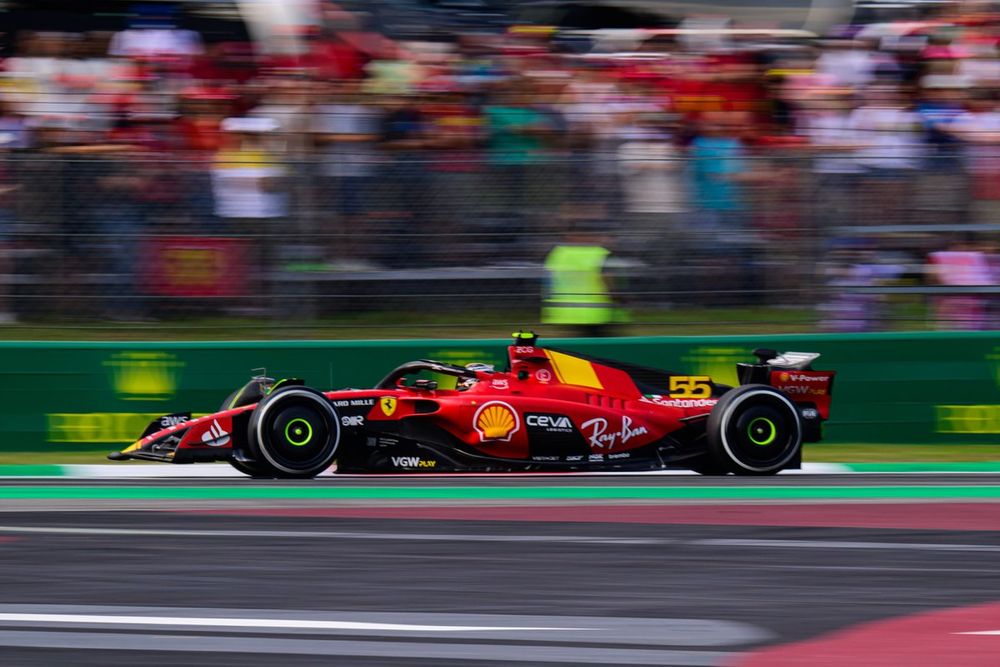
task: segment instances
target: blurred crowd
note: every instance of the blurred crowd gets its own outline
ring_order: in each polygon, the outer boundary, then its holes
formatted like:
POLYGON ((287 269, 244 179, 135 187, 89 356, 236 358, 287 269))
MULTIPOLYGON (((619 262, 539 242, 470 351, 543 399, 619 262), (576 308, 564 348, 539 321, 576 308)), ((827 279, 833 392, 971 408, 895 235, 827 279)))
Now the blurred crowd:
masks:
POLYGON ((1000 284, 995 240, 1000 229, 1000 14, 949 8, 923 19, 839 27, 823 37, 778 30, 656 30, 574 34, 537 26, 513 26, 504 34, 458 35, 449 43, 402 43, 359 28, 349 12, 331 10, 324 22, 288 32, 296 47, 279 54, 260 53, 250 42, 207 40, 199 33, 156 21, 114 33, 24 32, 0 67, 0 321, 58 314, 68 300, 109 294, 89 314, 135 319, 151 316, 153 298, 217 293, 196 281, 230 279, 263 294, 292 274, 411 270, 519 262, 538 264, 557 240, 582 229, 600 233, 612 251, 647 268, 627 290, 633 306, 708 303, 819 304, 825 328, 860 331, 883 326, 881 313, 895 288, 925 292, 944 327, 981 328, 997 325, 991 287, 1000 284), (152 282, 178 280, 172 291, 152 282))

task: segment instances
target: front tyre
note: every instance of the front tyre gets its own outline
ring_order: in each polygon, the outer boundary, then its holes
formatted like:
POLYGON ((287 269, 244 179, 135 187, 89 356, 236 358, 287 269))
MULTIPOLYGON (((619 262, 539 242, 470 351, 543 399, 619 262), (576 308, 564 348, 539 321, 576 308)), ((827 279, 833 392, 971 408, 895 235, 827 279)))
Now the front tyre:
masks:
POLYGON ((254 478, 271 478, 275 476, 269 467, 256 461, 243 461, 233 458, 229 458, 228 463, 239 472, 254 478))
POLYGON ((322 393, 306 387, 295 386, 271 394, 257 405, 251 416, 248 435, 251 456, 259 465, 268 467, 270 475, 288 478, 311 478, 330 467, 335 460, 340 440, 340 425, 336 410, 322 393))
POLYGON ((793 403, 780 391, 765 385, 746 385, 727 392, 712 409, 706 428, 710 456, 721 466, 737 475, 769 475, 777 473, 796 457, 802 445, 802 429, 800 417, 793 403))

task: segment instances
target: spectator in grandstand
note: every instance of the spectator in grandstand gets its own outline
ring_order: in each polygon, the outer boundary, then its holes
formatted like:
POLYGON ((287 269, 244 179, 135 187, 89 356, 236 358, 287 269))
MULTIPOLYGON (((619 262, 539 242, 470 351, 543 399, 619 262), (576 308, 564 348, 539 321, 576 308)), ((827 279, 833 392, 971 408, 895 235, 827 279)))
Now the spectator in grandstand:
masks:
POLYGON ((0 97, 0 150, 6 151, 21 150, 29 148, 31 144, 31 137, 27 121, 22 113, 17 111, 7 98, 0 97))
POLYGON ((288 215, 288 204, 285 166, 280 157, 267 150, 267 135, 277 130, 278 124, 270 118, 226 118, 221 127, 225 136, 223 146, 215 155, 212 171, 214 209, 221 233, 245 237, 252 249, 250 275, 261 275, 274 268, 273 263, 279 249, 276 241, 286 231, 279 225, 288 215))
MULTIPOLYGON (((17 142, 22 138, 18 132, 5 132, 0 128, 0 326, 17 322, 10 294, 14 269, 13 252, 16 240, 15 227, 17 221, 15 199, 19 187, 14 179, 11 167, 4 158, 7 151, 17 147, 17 142)), ((0 127, 2 128, 5 117, 0 119, 0 127)))
MULTIPOLYGON (((611 220, 618 219, 619 171, 616 161, 618 149, 624 137, 624 130, 628 123, 628 115, 634 108, 610 65, 599 63, 586 63, 575 70, 573 79, 566 85, 562 101, 570 140, 577 149, 573 159, 578 165, 573 196, 574 201, 587 204, 611 220)), ((655 112, 656 108, 646 108, 646 112, 655 112)))
POLYGON ((717 231, 723 244, 730 243, 743 232, 743 215, 746 211, 744 183, 749 175, 750 165, 747 159, 746 147, 742 139, 744 124, 743 114, 736 112, 711 112, 702 115, 697 134, 691 143, 689 153, 692 179, 699 226, 717 231))
POLYGON ((874 290, 894 274, 895 270, 883 266, 868 242, 855 239, 836 240, 834 247, 824 255, 821 270, 827 292, 817 307, 820 317, 818 325, 821 331, 842 332, 863 332, 879 330, 884 318, 885 298, 874 290))
POLYGON ((643 256, 664 258, 678 251, 677 242, 680 237, 680 219, 687 209, 688 203, 683 167, 683 154, 675 142, 677 115, 647 113, 637 116, 623 134, 624 141, 619 148, 616 158, 621 171, 621 181, 623 185, 625 210, 629 213, 629 223, 623 230, 626 247, 619 243, 619 249, 633 251, 643 256))
POLYGON ((108 47, 110 55, 138 59, 150 59, 168 57, 187 60, 204 53, 203 37, 195 31, 182 29, 177 26, 175 14, 177 7, 164 3, 138 4, 133 6, 131 25, 113 36, 108 47))
POLYGON ((974 87, 986 90, 995 90, 1000 89, 1000 44, 995 29, 992 35, 988 29, 967 27, 962 36, 962 46, 965 51, 965 57, 958 63, 956 74, 966 80, 974 87))
POLYGON ((380 118, 379 147, 381 152, 377 217, 381 228, 376 231, 380 244, 375 253, 380 264, 396 268, 408 266, 408 262, 424 262, 433 249, 428 236, 420 235, 433 232, 429 225, 431 196, 424 155, 430 141, 426 116, 421 108, 426 99, 416 96, 389 95, 382 99, 383 111, 380 118))
MULTIPOLYGON (((488 213, 484 217, 479 194, 491 186, 484 178, 482 141, 484 132, 483 118, 470 95, 464 92, 455 81, 439 80, 428 84, 428 98, 423 107, 428 129, 427 159, 431 198, 430 204, 433 227, 438 234, 457 234, 490 222, 488 213)), ((440 261, 447 264, 453 256, 453 249, 444 245, 438 252, 440 261)))
POLYGON ((146 241, 148 212, 144 197, 153 195, 153 184, 146 169, 151 163, 133 152, 133 146, 94 146, 99 151, 84 163, 89 173, 87 180, 79 183, 80 187, 89 189, 86 195, 80 195, 86 204, 83 210, 90 218, 88 228, 97 235, 89 244, 92 248, 90 266, 101 268, 110 281, 105 287, 105 294, 114 297, 94 302, 103 304, 103 315, 115 321, 140 321, 146 319, 145 304, 141 297, 140 274, 139 267, 143 261, 143 254, 147 249, 146 241))
POLYGON ((968 86, 968 82, 955 74, 944 75, 926 75, 920 79, 920 98, 916 106, 916 112, 922 124, 925 144, 924 167, 916 179, 915 203, 917 210, 921 211, 924 220, 942 224, 946 223, 959 224, 967 219, 969 192, 967 175, 963 170, 960 140, 950 130, 951 126, 964 115, 968 86))
POLYGON ((920 119, 926 136, 926 141, 931 150, 928 154, 928 166, 931 170, 944 171, 953 171, 956 166, 958 142, 953 133, 949 131, 949 126, 964 114, 968 81, 957 75, 927 75, 920 80, 921 98, 916 105, 916 112, 920 119))
POLYGON ((955 242, 947 250, 931 252, 927 259, 929 276, 933 283, 946 288, 956 288, 955 293, 935 296, 932 300, 934 319, 939 329, 958 330, 982 330, 987 323, 986 299, 984 294, 961 290, 967 290, 998 284, 988 256, 982 249, 971 243, 955 242))
POLYGON ((834 234, 834 227, 857 222, 856 215, 858 208, 856 199, 859 180, 864 171, 852 154, 862 146, 862 140, 852 120, 852 114, 855 107, 854 92, 851 88, 833 87, 818 87, 807 93, 805 110, 799 130, 808 138, 814 157, 812 165, 815 176, 816 190, 812 208, 818 232, 824 235, 834 234))
POLYGON ((724 294, 723 289, 749 290, 755 280, 751 264, 751 248, 753 241, 750 231, 747 185, 753 177, 745 143, 742 138, 746 125, 746 114, 739 112, 710 112, 702 115, 698 125, 698 133, 689 147, 690 168, 693 187, 693 223, 689 228, 694 235, 692 242, 701 264, 693 270, 706 284, 720 291, 712 297, 719 304, 739 303, 743 298, 737 293, 724 294))
POLYGON ((334 214, 318 217, 318 223, 324 231, 335 231, 339 234, 329 242, 329 258, 338 261, 362 261, 369 250, 363 240, 367 231, 365 218, 369 208, 380 157, 377 145, 381 130, 381 109, 371 103, 363 96, 358 82, 348 80, 325 84, 324 101, 313 109, 311 132, 320 162, 321 187, 318 193, 320 210, 334 214))
POLYGON ((861 146, 856 153, 859 164, 864 168, 863 203, 868 211, 879 211, 881 221, 886 224, 902 223, 908 219, 912 206, 913 180, 920 166, 923 153, 923 136, 919 116, 915 113, 909 100, 901 89, 893 84, 879 83, 867 89, 865 102, 852 112, 851 123, 858 136, 861 146), (886 207, 884 202, 895 202, 894 206, 886 207))
POLYGON ((530 167, 544 163, 546 142, 554 130, 550 117, 533 105, 530 89, 531 82, 523 77, 513 77, 497 85, 493 91, 483 111, 490 164, 497 181, 492 191, 500 199, 498 203, 514 224, 532 218, 535 204, 534 194, 543 184, 530 181, 530 167))
POLYGON ((972 201, 972 222, 983 224, 995 223, 1000 217, 1000 98, 995 91, 981 89, 973 92, 969 99, 967 111, 948 126, 948 130, 962 142, 965 167, 971 180, 970 189, 972 201))
POLYGON ((833 86, 849 88, 863 88, 874 82, 879 57, 863 41, 849 38, 845 38, 826 40, 823 44, 823 49, 815 63, 815 71, 833 86))
POLYGON ((280 155, 293 164, 300 163, 311 154, 312 147, 309 138, 316 110, 314 102, 321 91, 319 86, 308 80, 296 78, 270 77, 259 80, 256 85, 260 100, 246 113, 248 117, 272 120, 276 127, 273 132, 267 133, 267 147, 269 151, 280 155))

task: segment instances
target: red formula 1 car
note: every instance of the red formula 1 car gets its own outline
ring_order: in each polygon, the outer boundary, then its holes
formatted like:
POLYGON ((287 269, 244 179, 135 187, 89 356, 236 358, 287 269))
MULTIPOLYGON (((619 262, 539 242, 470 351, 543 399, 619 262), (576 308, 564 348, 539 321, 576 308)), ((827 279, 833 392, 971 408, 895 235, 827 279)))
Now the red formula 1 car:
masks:
POLYGON ((189 414, 168 415, 153 421, 135 444, 109 456, 112 460, 139 459, 179 463, 223 460, 252 476, 309 478, 335 465, 338 473, 487 472, 647 470, 685 467, 706 474, 765 475, 800 466, 802 442, 819 441, 822 422, 828 419, 834 373, 809 368, 819 354, 756 350, 757 363, 738 363, 739 388, 716 383, 706 376, 684 375, 537 346, 535 334, 517 334, 509 349, 509 368, 500 372, 484 364, 458 366, 426 360, 408 362, 389 373, 375 388, 319 392, 300 381, 256 377, 228 398, 219 412, 192 420, 189 414), (441 389, 435 380, 413 378, 425 373, 455 378, 455 388, 441 389))

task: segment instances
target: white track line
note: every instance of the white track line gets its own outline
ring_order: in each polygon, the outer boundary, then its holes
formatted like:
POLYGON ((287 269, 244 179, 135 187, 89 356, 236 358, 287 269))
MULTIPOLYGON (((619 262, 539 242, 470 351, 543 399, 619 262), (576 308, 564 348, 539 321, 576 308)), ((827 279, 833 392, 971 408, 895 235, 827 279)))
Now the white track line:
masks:
POLYGON ((910 543, 855 541, 821 540, 743 539, 703 539, 690 542, 700 546, 729 547, 792 548, 825 549, 899 550, 922 551, 964 552, 1000 552, 1000 545, 986 544, 910 543))
POLYGON ((240 627, 278 629, 341 630, 370 630, 396 632, 457 633, 470 632, 537 631, 582 631, 590 628, 556 627, 465 626, 449 625, 430 625, 286 619, 143 616, 73 614, 5 613, 0 613, 0 623, 13 621, 37 623, 135 625, 226 627, 240 627))
POLYGON ((342 660, 346 657, 373 658, 391 658, 399 660, 423 659, 438 664, 446 660, 459 664, 488 661, 511 665, 523 662, 608 665, 620 664, 689 667, 710 667, 732 663, 737 654, 731 652, 663 649, 607 648, 561 645, 538 645, 486 643, 402 642, 270 638, 161 635, 149 633, 100 633, 25 631, 0 632, 0 646, 48 649, 72 649, 78 659, 84 651, 136 651, 135 661, 159 664, 166 658, 155 654, 163 652, 241 654, 275 657, 272 664, 278 664, 289 655, 323 656, 327 664, 353 664, 342 660))
POLYGON ((0 533, 111 536, 180 537, 221 538, 300 538, 378 540, 485 542, 602 544, 630 545, 674 543, 671 539, 632 537, 607 537, 540 535, 441 534, 325 531, 234 530, 207 530, 63 527, 45 526, 0 526, 0 533))
MULTIPOLYGON (((222 478, 247 477, 224 462, 182 465, 162 464, 68 464, 60 466, 64 472, 60 475, 29 476, 45 478, 49 477, 135 479, 158 478, 222 478)), ((510 477, 533 476, 539 477, 632 476, 698 476, 691 470, 653 470, 649 471, 623 471, 507 473, 446 473, 440 474, 416 473, 360 474, 345 474, 339 476, 353 478, 401 478, 410 477, 431 478, 468 477, 510 477)), ((804 463, 802 470, 785 470, 782 475, 843 474, 852 472, 847 466, 838 463, 804 463)), ((332 471, 323 472, 322 477, 335 476, 332 471)))
POLYGON ((153 529, 45 526, 0 526, 0 534, 29 534, 214 538, 297 538, 422 541, 541 543, 562 543, 608 545, 686 545, 700 547, 807 549, 891 550, 946 552, 1000 552, 1000 544, 967 544, 816 540, 765 539, 694 539, 541 535, 453 534, 399 533, 344 531, 224 530, 153 529))

